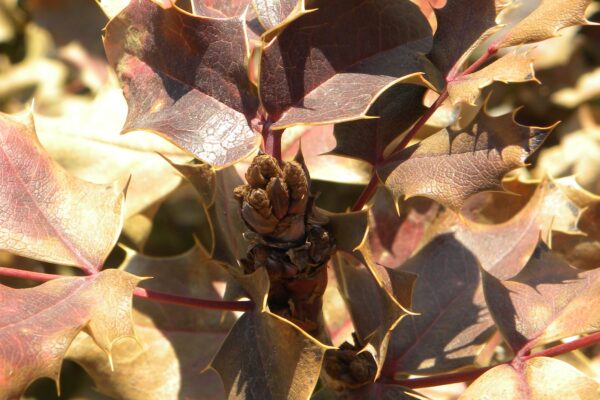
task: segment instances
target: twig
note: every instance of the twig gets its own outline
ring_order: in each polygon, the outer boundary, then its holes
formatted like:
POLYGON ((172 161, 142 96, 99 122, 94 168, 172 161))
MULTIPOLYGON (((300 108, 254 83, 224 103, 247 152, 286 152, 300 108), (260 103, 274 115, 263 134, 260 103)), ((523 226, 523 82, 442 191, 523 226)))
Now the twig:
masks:
MULTIPOLYGON (((135 288, 133 294, 136 297, 146 299, 162 303, 179 305, 189 307, 215 310, 236 311, 248 311, 253 309, 254 305, 253 301, 226 301, 201 299, 175 295, 153 291, 141 288, 135 288)), ((12 268, 0 267, 0 276, 12 277, 16 278, 27 279, 40 282, 46 282, 54 279, 65 278, 65 276, 43 273, 12 268)), ((83 279, 91 277, 89 275, 84 277, 76 277, 83 279)))

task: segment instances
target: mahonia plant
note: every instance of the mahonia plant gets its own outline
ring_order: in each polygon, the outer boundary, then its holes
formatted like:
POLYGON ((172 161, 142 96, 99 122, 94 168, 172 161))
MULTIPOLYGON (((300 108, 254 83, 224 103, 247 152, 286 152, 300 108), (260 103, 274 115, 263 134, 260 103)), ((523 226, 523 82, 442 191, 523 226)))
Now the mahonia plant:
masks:
POLYGON ((174 257, 152 257, 123 239, 123 224, 176 189, 178 181, 156 194, 153 187, 164 185, 160 174, 140 187, 137 172, 125 173, 112 184, 91 183, 72 174, 49 155, 38 139, 32 112, 0 116, 0 249, 22 257, 81 269, 69 276, 1 266, 0 276, 45 282, 25 289, 0 285, 0 400, 20 399, 31 383, 44 376, 58 381, 65 357, 83 366, 100 392, 115 399, 414 399, 433 395, 423 389, 447 383, 470 382, 459 399, 600 399, 600 384, 557 356, 599 341, 600 265, 584 265, 564 242, 564 236, 596 241, 600 197, 582 188, 573 177, 525 179, 517 174, 555 128, 521 125, 515 111, 492 112, 489 87, 495 82, 511 83, 535 81, 532 44, 560 35, 563 28, 592 24, 584 18, 592 0, 544 0, 516 19, 508 19, 519 4, 508 0, 194 0, 100 0, 99 4, 110 19, 103 33, 106 56, 117 77, 129 109, 122 132, 131 135, 131 146, 144 145, 155 133, 175 145, 179 151, 155 150, 163 156, 151 160, 181 174, 191 185, 206 217, 208 234, 185 253, 174 257), (319 207, 319 194, 337 190, 333 182, 315 185, 306 151, 326 138, 319 126, 333 126, 334 147, 328 152, 348 169, 369 175, 354 205, 342 213, 319 207), (104 268, 115 248, 126 254, 119 268, 104 268), (337 289, 344 305, 332 305, 327 293, 337 289), (312 130, 294 151, 298 129, 312 130), (504 190, 520 195, 506 198, 504 190))

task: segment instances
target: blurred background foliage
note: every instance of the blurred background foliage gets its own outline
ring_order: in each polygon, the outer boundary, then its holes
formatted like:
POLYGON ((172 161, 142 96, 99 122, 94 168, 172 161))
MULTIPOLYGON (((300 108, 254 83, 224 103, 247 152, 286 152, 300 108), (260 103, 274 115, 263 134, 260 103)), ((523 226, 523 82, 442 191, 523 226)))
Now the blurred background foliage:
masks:
MULTIPOLYGON (((87 142, 115 141, 126 115, 126 106, 104 56, 101 33, 108 19, 93 0, 0 0, 0 112, 15 113, 33 107, 40 139, 54 158, 74 173, 92 181, 111 181, 118 172, 102 162, 104 155, 91 145, 83 161, 73 155, 75 140, 84 140, 79 145, 85 148, 87 142)), ((493 84, 488 108, 495 114, 522 106, 517 115, 518 122, 529 125, 549 126, 558 120, 562 121, 527 170, 518 171, 526 177, 541 178, 546 171, 556 177, 577 174, 580 185, 600 195, 600 30, 589 27, 565 29, 560 37, 533 47, 536 74, 541 83, 493 84)), ((152 174, 173 174, 168 185, 139 194, 139 203, 128 215, 121 242, 149 255, 164 256, 179 254, 192 247, 194 234, 203 242, 210 241, 206 218, 193 190, 174 173, 158 169, 155 164, 140 161, 135 165, 122 168, 137 168, 133 178, 139 177, 140 192, 152 186, 152 174)), ((297 151, 299 138, 313 178, 313 191, 319 193, 318 205, 333 211, 344 211, 354 203, 369 175, 368 166, 357 161, 331 156, 317 156, 332 149, 335 144, 331 126, 291 129, 284 136, 284 155, 290 157, 297 151)), ((61 399, 107 399, 93 390, 91 380, 77 364, 66 360, 61 371, 61 399)), ((78 270, 25 259, 0 252, 0 265, 69 275, 78 274, 78 270)), ((565 360, 596 376, 600 376, 600 348, 597 346, 563 356, 565 360)), ((30 386, 26 399, 57 400, 54 384, 47 378, 30 386)), ((442 126, 454 123, 459 113, 442 108, 418 136, 423 138, 442 126)), ((461 384, 422 391, 436 399, 454 399, 465 387, 461 384)), ((108 260, 108 267, 117 267, 123 258, 123 251, 117 248, 108 260)), ((537 4, 536 0, 523 2, 525 6, 515 12, 515 19, 537 4)), ((34 284, 2 278, 2 282, 17 288, 34 284)), ((589 18, 600 22, 600 2, 596 2, 596 9, 589 18)), ((187 157, 176 149, 168 148, 173 157, 187 157)))

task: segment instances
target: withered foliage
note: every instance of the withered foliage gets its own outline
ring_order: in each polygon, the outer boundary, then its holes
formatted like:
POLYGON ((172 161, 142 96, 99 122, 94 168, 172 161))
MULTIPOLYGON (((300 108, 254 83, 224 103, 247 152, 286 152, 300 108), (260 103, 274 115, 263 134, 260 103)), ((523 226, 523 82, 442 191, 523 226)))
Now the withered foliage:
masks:
POLYGON ((57 398, 47 379, 60 383, 61 398, 148 400, 193 399, 293 400, 316 399, 599 399, 600 310, 600 31, 597 27, 599 3, 589 0, 165 0, 0 0, 0 400, 57 398))

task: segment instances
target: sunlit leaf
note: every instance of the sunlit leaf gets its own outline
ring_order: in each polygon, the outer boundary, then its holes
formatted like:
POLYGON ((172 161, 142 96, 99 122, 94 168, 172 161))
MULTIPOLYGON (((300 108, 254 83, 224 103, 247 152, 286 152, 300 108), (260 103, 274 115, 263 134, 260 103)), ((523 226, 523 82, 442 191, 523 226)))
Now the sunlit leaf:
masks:
POLYGON ((389 160, 386 165, 378 169, 378 174, 393 191, 396 196, 403 195, 410 197, 419 195, 431 198, 452 209, 458 211, 470 195, 487 190, 502 190, 501 179, 509 171, 524 166, 528 157, 539 148, 553 127, 542 128, 524 126, 515 122, 514 115, 508 114, 498 117, 492 117, 482 111, 466 128, 456 130, 448 128, 418 143, 403 150, 389 160))
POLYGON ((259 137, 250 128, 248 120, 255 116, 258 104, 245 69, 246 45, 243 22, 240 18, 210 18, 191 15, 174 6, 161 6, 149 0, 132 2, 106 26, 105 46, 108 59, 117 72, 129 106, 129 113, 123 131, 143 129, 159 133, 198 158, 216 166, 223 166, 242 159, 257 148, 259 137))
POLYGON ((62 361, 68 348, 79 332, 83 330, 92 337, 95 346, 101 350, 104 363, 110 368, 114 347, 117 341, 127 337, 134 342, 136 338, 131 318, 131 294, 141 278, 116 270, 107 270, 90 277, 70 278, 57 279, 29 289, 13 289, 0 284, 0 301, 3 305, 0 319, 0 398, 4 400, 19 398, 30 384, 38 378, 47 377, 58 382, 62 361))
POLYGON ((279 128, 302 123, 327 123, 351 120, 364 117, 370 105, 387 87, 399 82, 424 83, 423 75, 429 67, 422 54, 428 52, 431 46, 431 29, 417 6, 406 0, 390 1, 376 0, 352 0, 343 2, 321 1, 310 2, 310 6, 319 10, 305 15, 290 23, 282 33, 264 49, 261 62, 259 90, 263 106, 278 122, 272 127, 279 128), (281 68, 282 64, 290 68, 281 68))
POLYGON ((479 400, 483 399, 496 400, 512 399, 516 400, 573 398, 591 400, 598 397, 599 388, 596 382, 565 362, 545 357, 539 357, 527 361, 522 365, 515 367, 508 365, 497 366, 480 377, 460 396, 459 400, 479 400))
MULTIPOLYGON (((185 398, 210 400, 224 397, 224 391, 218 375, 213 371, 205 369, 225 338, 235 319, 232 313, 188 308, 176 305, 161 304, 143 299, 134 299, 134 322, 139 344, 126 341, 118 343, 113 358, 114 370, 106 363, 104 354, 93 344, 93 340, 86 334, 80 334, 69 351, 67 356, 81 365, 92 378, 99 391, 112 397, 133 400, 161 400, 185 398)), ((220 300, 229 278, 221 267, 212 262, 198 246, 181 255, 167 258, 156 258, 142 255, 126 248, 127 256, 120 269, 137 275, 154 277, 140 285, 147 289, 207 300, 220 300)))
POLYGON ((89 272, 99 270, 116 242, 122 226, 124 199, 123 189, 124 182, 106 185, 92 184, 70 175, 49 157, 38 141, 31 116, 10 116, 1 114, 0 122, 0 248, 23 256, 46 261, 77 266, 89 272))

